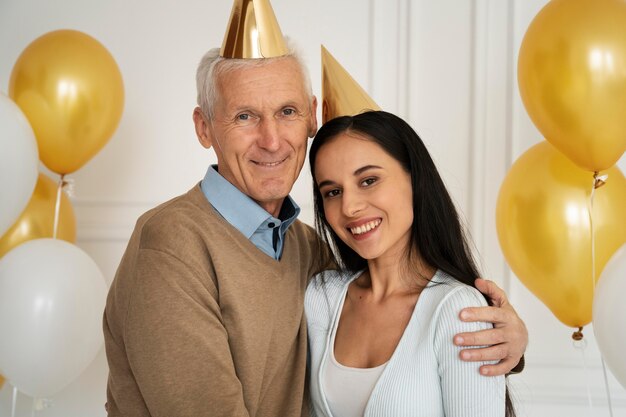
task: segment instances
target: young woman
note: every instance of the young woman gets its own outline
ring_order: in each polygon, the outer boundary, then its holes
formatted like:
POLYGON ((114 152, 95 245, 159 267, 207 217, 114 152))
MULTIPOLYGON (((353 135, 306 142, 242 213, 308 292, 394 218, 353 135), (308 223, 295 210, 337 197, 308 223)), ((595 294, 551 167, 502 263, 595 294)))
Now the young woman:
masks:
POLYGON ((478 273, 452 201, 424 144, 408 124, 390 113, 378 111, 333 119, 322 127, 314 139, 309 157, 314 183, 314 199, 318 232, 333 248, 339 271, 327 271, 315 277, 308 287, 305 301, 310 349, 312 411, 314 415, 340 417, 367 416, 496 416, 513 415, 506 393, 504 377, 484 377, 479 374, 480 363, 463 361, 458 357, 460 349, 452 344, 454 334, 488 328, 490 324, 461 322, 457 316, 462 307, 487 305, 484 296, 472 286, 478 273))

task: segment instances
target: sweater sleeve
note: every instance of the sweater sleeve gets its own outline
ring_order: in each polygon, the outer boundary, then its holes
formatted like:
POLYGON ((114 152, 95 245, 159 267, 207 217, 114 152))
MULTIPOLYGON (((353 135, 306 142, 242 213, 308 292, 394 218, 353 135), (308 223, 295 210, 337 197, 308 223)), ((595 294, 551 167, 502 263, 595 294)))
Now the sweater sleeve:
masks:
MULTIPOLYGON (((134 272, 136 276, 129 302, 125 324, 124 342, 129 364, 146 406, 152 417, 195 417, 203 415, 220 416, 249 416, 243 398, 242 386, 236 374, 229 346, 227 332, 223 324, 217 299, 217 292, 211 280, 204 279, 183 261, 175 256, 158 250, 144 248, 139 251, 134 272)), ((121 415, 131 415, 121 410, 121 415)))
POLYGON ((503 376, 495 377, 486 377, 479 374, 479 367, 488 362, 470 362, 462 361, 459 356, 461 348, 453 345, 453 336, 462 332, 471 332, 491 328, 492 324, 481 322, 462 322, 458 317, 460 310, 466 307, 475 306, 485 306, 486 302, 477 290, 468 286, 462 286, 452 290, 441 303, 437 317, 434 345, 435 352, 438 362, 438 368, 441 381, 443 406, 447 417, 499 417, 505 415, 505 380, 503 376))

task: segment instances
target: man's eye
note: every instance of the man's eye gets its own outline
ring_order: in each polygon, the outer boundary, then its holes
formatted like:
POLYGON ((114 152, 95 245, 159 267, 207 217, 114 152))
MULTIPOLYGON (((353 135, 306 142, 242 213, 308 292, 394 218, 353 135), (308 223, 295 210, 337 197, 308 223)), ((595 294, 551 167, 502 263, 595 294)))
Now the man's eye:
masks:
POLYGON ((237 117, 237 119, 241 121, 245 121, 249 120, 250 116, 249 114, 239 114, 237 117))
POLYGON ((285 108, 287 109, 283 109, 283 112, 282 110, 284 116, 292 116, 296 114, 296 113, 295 109, 289 108, 285 108))

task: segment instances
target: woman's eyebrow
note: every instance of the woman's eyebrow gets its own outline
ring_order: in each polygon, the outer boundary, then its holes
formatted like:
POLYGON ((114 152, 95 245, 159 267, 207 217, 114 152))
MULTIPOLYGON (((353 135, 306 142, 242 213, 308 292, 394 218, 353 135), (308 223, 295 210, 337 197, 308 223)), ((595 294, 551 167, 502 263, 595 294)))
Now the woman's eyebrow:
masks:
MULTIPOLYGON (((382 167, 375 165, 368 165, 361 167, 354 171, 353 176, 357 176, 369 170, 374 169, 382 169, 382 167)), ((322 187, 331 185, 335 185, 337 184, 333 181, 329 180, 326 180, 322 181, 318 184, 318 188, 322 188, 322 187)))
POLYGON ((382 169, 382 167, 374 165, 367 165, 355 170, 353 175, 357 176, 368 170, 373 169, 382 169))

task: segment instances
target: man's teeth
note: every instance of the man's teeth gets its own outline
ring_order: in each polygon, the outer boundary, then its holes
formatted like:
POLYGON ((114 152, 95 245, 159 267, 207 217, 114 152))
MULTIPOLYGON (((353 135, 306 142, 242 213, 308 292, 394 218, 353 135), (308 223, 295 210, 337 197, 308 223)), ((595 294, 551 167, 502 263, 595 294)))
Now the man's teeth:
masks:
POLYGON ((354 228, 350 228, 351 233, 355 235, 359 235, 367 232, 375 228, 381 223, 381 219, 377 219, 377 220, 372 221, 360 226, 354 228))
POLYGON ((279 165, 282 161, 279 161, 275 162, 258 162, 259 166, 260 165, 268 167, 271 167, 279 165))

